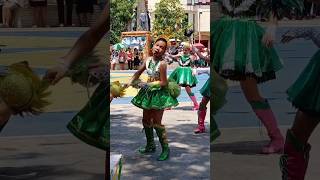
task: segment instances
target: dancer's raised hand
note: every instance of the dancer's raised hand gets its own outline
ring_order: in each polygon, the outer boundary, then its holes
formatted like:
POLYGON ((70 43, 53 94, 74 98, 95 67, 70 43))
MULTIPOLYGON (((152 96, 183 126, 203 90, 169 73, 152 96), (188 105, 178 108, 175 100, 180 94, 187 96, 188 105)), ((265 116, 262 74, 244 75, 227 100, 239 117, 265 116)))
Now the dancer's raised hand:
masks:
POLYGON ((68 66, 63 63, 61 63, 57 65, 47 70, 47 71, 44 77, 43 78, 43 79, 48 81, 49 82, 53 85, 54 85, 60 81, 66 74, 68 70, 68 66))

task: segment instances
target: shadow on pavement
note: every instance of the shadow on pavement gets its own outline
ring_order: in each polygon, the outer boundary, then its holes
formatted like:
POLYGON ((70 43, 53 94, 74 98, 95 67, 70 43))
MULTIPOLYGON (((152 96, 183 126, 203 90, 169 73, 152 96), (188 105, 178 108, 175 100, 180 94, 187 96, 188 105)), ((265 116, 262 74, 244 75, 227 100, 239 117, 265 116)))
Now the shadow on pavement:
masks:
MULTIPOLYGON (((14 167, 0 167, 0 179, 3 180, 35 180, 50 179, 54 180, 55 179, 64 178, 68 176, 72 179, 71 177, 74 176, 78 177, 82 175, 88 175, 88 173, 84 171, 74 170, 76 169, 70 169, 60 165, 57 165, 53 166, 36 166, 14 167)), ((104 174, 92 174, 91 172, 90 177, 89 177, 85 179, 92 180, 102 179, 104 178, 104 174)))
MULTIPOLYGON (((124 109, 120 110, 112 110, 111 115, 111 152, 123 154, 124 158, 123 169, 122 175, 123 179, 195 179, 209 179, 210 167, 209 138, 209 132, 198 135, 193 135, 193 129, 195 128, 195 124, 190 124, 189 119, 195 119, 191 117, 187 119, 178 114, 174 118, 174 120, 170 120, 168 113, 164 113, 163 123, 166 127, 167 131, 170 149, 171 150, 170 159, 164 162, 160 162, 156 160, 161 151, 161 147, 156 134, 154 131, 155 141, 158 150, 153 154, 143 155, 138 154, 137 150, 140 146, 144 146, 146 142, 141 122, 142 116, 141 112, 139 111, 135 114, 130 114, 124 109), (183 122, 185 121, 189 124, 183 122)), ((170 110, 171 112, 175 110, 170 110)))
POLYGON ((254 155, 261 154, 261 148, 266 145, 267 145, 268 141, 243 141, 239 142, 225 143, 212 144, 210 150, 210 152, 216 152, 229 153, 241 155, 254 155))

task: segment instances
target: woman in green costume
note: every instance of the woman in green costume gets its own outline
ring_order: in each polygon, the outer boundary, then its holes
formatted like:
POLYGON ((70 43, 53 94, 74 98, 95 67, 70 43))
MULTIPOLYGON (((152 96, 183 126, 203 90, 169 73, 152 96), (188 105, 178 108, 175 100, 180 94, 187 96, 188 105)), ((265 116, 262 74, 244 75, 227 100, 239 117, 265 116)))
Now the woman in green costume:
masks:
MULTIPOLYGON (((312 57, 308 64, 294 83, 287 91, 289 101, 298 109, 292 127, 287 132, 286 140, 284 148, 284 152, 280 159, 280 165, 282 173, 282 180, 304 180, 308 165, 311 146, 308 142, 310 137, 320 121, 320 50, 318 50, 312 57)), ((303 28, 297 28, 289 31, 283 35, 282 42, 287 43, 296 38, 303 38, 307 40, 312 40, 315 45, 320 49, 320 30, 316 27, 307 27, 303 28)), ((313 1, 318 4, 320 2, 313 1)))
POLYGON ((191 54, 190 55, 191 47, 189 43, 184 43, 183 48, 183 52, 182 54, 174 55, 169 55, 170 57, 176 59, 180 65, 170 74, 169 78, 177 83, 181 86, 184 87, 188 94, 194 105, 193 110, 198 110, 199 108, 196 97, 195 96, 191 89, 193 87, 198 83, 198 81, 191 67, 192 63, 191 54))
POLYGON ((163 161, 169 158, 170 153, 165 126, 161 123, 164 111, 164 109, 169 108, 173 106, 177 106, 178 102, 175 95, 175 98, 167 87, 173 82, 168 82, 167 75, 167 65, 165 61, 163 61, 163 56, 166 50, 167 46, 167 41, 163 38, 158 38, 153 46, 152 50, 153 56, 148 58, 140 68, 133 76, 131 80, 128 85, 134 85, 142 73, 146 70, 148 75, 148 79, 147 83, 140 83, 138 84, 141 88, 137 95, 133 98, 131 102, 136 106, 143 109, 143 116, 142 121, 146 136, 147 142, 146 146, 139 149, 139 152, 142 154, 155 152, 156 148, 153 133, 154 128, 158 136, 162 149, 162 151, 158 159, 159 161, 163 161))
POLYGON ((282 64, 275 50, 272 45, 275 35, 275 31, 277 20, 290 11, 293 6, 301 10, 301 2, 298 0, 277 0, 279 1, 267 0, 263 1, 259 0, 217 0, 224 16, 216 20, 211 23, 211 36, 213 59, 212 68, 224 78, 239 81, 241 87, 246 99, 249 103, 257 116, 266 128, 271 139, 270 143, 263 148, 261 152, 266 154, 282 152, 284 144, 284 139, 278 127, 276 119, 267 100, 259 92, 257 84, 265 82, 276 78, 275 73, 282 68, 282 64), (257 14, 269 19, 266 30, 255 21, 257 14))
MULTIPOLYGON (((194 131, 194 133, 204 133, 205 131, 205 125, 204 125, 207 109, 207 105, 210 100, 211 95, 213 100, 211 107, 212 107, 210 113, 211 113, 210 120, 210 136, 211 142, 215 140, 220 134, 217 124, 213 116, 225 103, 226 102, 225 97, 228 87, 226 81, 217 74, 213 69, 212 73, 211 78, 209 78, 200 90, 201 95, 203 96, 200 105, 198 112, 198 126, 194 131), (211 94, 210 89, 215 93, 211 94)), ((192 47, 192 51, 197 54, 200 58, 204 59, 206 62, 210 64, 210 56, 208 53, 208 56, 204 56, 200 53, 198 49, 194 47, 192 47)))
POLYGON ((48 70, 46 76, 43 78, 48 80, 53 84, 55 84, 61 80, 64 76, 69 76, 73 82, 81 84, 85 86, 99 84, 95 90, 89 101, 74 117, 67 126, 71 133, 83 141, 98 148, 109 152, 109 124, 108 120, 109 114, 109 107, 110 103, 107 97, 109 86, 109 75, 107 66, 103 63, 99 63, 96 57, 91 55, 88 55, 109 30, 109 15, 108 6, 106 6, 98 22, 82 35, 77 41, 71 50, 67 54, 67 55, 61 58, 60 64, 48 70))

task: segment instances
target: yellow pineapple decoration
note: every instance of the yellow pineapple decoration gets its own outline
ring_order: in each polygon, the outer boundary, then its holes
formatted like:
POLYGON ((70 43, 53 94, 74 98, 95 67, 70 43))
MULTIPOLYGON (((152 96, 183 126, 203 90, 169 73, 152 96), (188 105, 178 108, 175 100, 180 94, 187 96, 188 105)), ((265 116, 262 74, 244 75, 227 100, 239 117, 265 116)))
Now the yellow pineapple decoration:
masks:
POLYGON ((121 85, 119 81, 114 81, 116 82, 112 82, 110 85, 110 93, 111 93, 113 97, 118 98, 116 97, 121 97, 125 95, 124 90, 125 92, 125 88, 121 85))
POLYGON ((17 63, 13 64, 8 67, 8 71, 0 77, 0 95, 4 102, 13 110, 14 114, 18 114, 22 116, 25 114, 31 114, 36 115, 41 113, 45 110, 43 108, 50 103, 44 99, 51 94, 48 91, 49 83, 40 79, 31 69, 26 61, 17 63))

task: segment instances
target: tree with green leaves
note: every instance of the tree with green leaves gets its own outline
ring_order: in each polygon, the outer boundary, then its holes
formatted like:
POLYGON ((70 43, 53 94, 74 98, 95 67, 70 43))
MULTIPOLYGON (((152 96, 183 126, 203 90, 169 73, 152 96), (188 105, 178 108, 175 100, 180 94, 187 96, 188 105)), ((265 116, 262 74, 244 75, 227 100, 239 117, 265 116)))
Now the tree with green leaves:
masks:
POLYGON ((132 19, 132 15, 134 14, 134 10, 136 5, 136 0, 111 0, 110 7, 110 20, 111 26, 110 43, 113 44, 120 42, 121 34, 121 32, 123 32, 127 30, 128 23, 130 23, 132 19))
POLYGON ((186 40, 186 37, 184 35, 185 30, 186 30, 191 27, 188 24, 187 17, 181 3, 180 4, 180 0, 160 0, 160 2, 156 3, 155 12, 155 18, 153 22, 152 34, 154 38, 155 37, 164 36, 171 39, 172 38, 184 40, 186 40))

